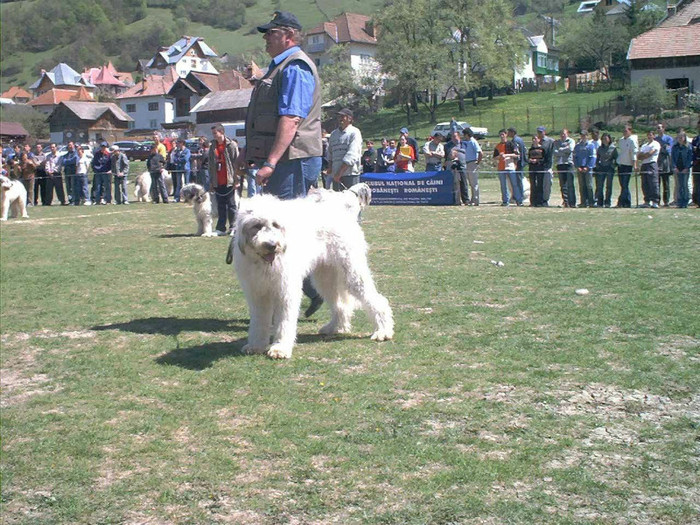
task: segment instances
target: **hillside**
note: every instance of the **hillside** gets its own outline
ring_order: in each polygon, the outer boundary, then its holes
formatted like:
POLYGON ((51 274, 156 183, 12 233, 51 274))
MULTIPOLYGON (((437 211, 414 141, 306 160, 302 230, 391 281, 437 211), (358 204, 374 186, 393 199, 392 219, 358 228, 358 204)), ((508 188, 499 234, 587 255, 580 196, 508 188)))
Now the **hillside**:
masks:
MULTIPOLYGON (((159 32, 163 38, 162 45, 169 45, 182 34, 200 36, 220 54, 239 55, 243 53, 263 50, 263 43, 255 27, 269 20, 272 12, 279 8, 279 2, 274 0, 257 0, 253 6, 245 9, 245 21, 242 27, 233 31, 185 19, 177 19, 170 8, 152 7, 163 2, 151 1, 146 2, 146 17, 120 27, 124 41, 135 41, 141 39, 155 28, 164 29, 159 32)), ((42 0, 22 0, 17 2, 0 2, 0 34, 3 64, 0 76, 0 86, 3 91, 12 85, 28 86, 38 78, 40 68, 50 68, 62 58, 73 68, 80 72, 84 67, 98 65, 99 61, 91 61, 90 56, 89 42, 76 54, 71 44, 86 36, 76 32, 74 40, 66 45, 59 45, 43 51, 30 52, 7 40, 5 23, 8 13, 26 11, 38 2, 42 6, 42 0), (9 68, 10 74, 5 73, 9 68)), ((294 12, 305 28, 309 28, 344 11, 371 14, 381 7, 383 0, 320 0, 312 1, 290 0, 284 3, 284 9, 294 12)), ((136 62, 118 54, 107 54, 104 58, 113 60, 119 69, 134 70, 136 62)), ((137 58, 150 58, 154 52, 153 46, 138 50, 137 58)), ((104 0, 103 4, 123 5, 128 0, 104 0)), ((45 10, 47 21, 52 21, 52 10, 45 10)))

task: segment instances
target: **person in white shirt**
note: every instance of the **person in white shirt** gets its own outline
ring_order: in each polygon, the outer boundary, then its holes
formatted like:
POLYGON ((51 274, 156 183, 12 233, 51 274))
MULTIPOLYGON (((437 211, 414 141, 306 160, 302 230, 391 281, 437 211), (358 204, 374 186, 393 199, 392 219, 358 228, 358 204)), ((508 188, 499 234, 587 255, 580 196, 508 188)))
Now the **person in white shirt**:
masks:
POLYGON ((445 152, 443 144, 441 142, 443 138, 437 133, 431 137, 431 140, 427 141, 423 147, 423 152, 426 157, 426 172, 432 172, 439 171, 445 156, 445 152))
POLYGON ((346 108, 338 111, 338 127, 331 133, 327 150, 328 172, 326 179, 326 188, 330 190, 331 184, 335 191, 342 191, 360 182, 362 146, 363 142, 360 130, 353 125, 353 112, 346 108))
POLYGON ((73 205, 77 206, 81 204, 86 205, 91 205, 88 188, 88 172, 91 165, 92 158, 87 155, 82 146, 77 146, 77 152, 78 156, 77 169, 74 184, 74 190, 73 205))
POLYGON ((658 141, 655 140, 655 136, 653 131, 647 132, 647 142, 640 147, 637 160, 641 161, 641 169, 642 189, 644 200, 644 204, 639 207, 652 208, 658 208, 660 199, 659 184, 658 159, 661 147, 658 141))
POLYGON ((618 176, 621 192, 618 198, 617 205, 618 208, 631 208, 631 194, 629 188, 630 179, 632 174, 637 168, 638 138, 633 132, 631 126, 626 125, 623 130, 623 137, 618 141, 617 146, 618 155, 617 159, 618 169, 618 176))

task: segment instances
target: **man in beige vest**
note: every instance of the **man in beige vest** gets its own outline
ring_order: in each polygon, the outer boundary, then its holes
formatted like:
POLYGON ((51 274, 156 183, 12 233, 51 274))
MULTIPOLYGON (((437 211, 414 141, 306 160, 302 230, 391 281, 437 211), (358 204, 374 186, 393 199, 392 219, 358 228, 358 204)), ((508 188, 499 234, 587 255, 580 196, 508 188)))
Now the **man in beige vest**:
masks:
MULTIPOLYGON (((255 83, 246 119, 246 161, 252 161, 259 169, 256 176, 257 183, 264 186, 263 192, 275 195, 281 199, 291 199, 305 195, 308 188, 319 181, 322 160, 321 109, 321 86, 319 77, 314 63, 300 48, 302 26, 294 14, 284 11, 276 11, 270 22, 257 28, 263 35, 266 45, 266 51, 272 58, 266 74, 255 83)), ((307 278, 303 286, 304 292, 311 300, 304 316, 309 317, 321 307, 323 300, 307 278)))
POLYGON ((257 181, 264 186, 264 193, 270 193, 282 199, 289 199, 305 195, 308 185, 317 182, 321 169, 322 144, 321 139, 321 86, 315 64, 299 47, 301 39, 301 25, 294 14, 277 10, 270 22, 257 28, 261 32, 266 43, 266 51, 272 58, 267 73, 256 82, 248 110, 246 124, 246 158, 258 166, 257 181))

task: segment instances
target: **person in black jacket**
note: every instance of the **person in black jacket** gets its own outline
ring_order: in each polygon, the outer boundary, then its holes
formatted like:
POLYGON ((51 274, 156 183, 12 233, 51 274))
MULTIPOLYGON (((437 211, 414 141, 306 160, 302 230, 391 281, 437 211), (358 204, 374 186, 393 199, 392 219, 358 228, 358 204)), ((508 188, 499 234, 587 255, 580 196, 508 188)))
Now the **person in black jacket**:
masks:
POLYGON ((157 146, 155 144, 151 147, 151 151, 147 159, 146 164, 152 180, 151 191, 152 199, 154 203, 159 203, 162 197, 163 203, 168 203, 168 197, 163 178, 162 173, 165 163, 163 156, 158 153, 157 146))

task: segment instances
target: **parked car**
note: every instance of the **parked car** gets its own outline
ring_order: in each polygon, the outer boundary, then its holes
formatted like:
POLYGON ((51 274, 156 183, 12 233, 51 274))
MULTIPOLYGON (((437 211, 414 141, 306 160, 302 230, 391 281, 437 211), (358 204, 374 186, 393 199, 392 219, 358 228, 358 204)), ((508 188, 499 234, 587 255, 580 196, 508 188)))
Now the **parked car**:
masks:
MULTIPOLYGON (((461 121, 457 123, 457 128, 461 133, 466 128, 471 128, 474 138, 479 139, 484 139, 488 134, 488 130, 487 128, 471 126, 468 122, 461 121)), ((444 139, 449 140, 450 130, 450 122, 441 122, 436 125, 432 131, 431 135, 437 134, 442 136, 444 139)))
POLYGON ((139 144, 139 146, 129 150, 126 154, 127 154, 127 158, 131 161, 145 161, 150 153, 150 150, 153 144, 153 141, 146 141, 139 144))
POLYGON ((113 144, 119 147, 121 151, 128 155, 128 152, 141 146, 141 143, 136 141, 118 141, 113 144))

